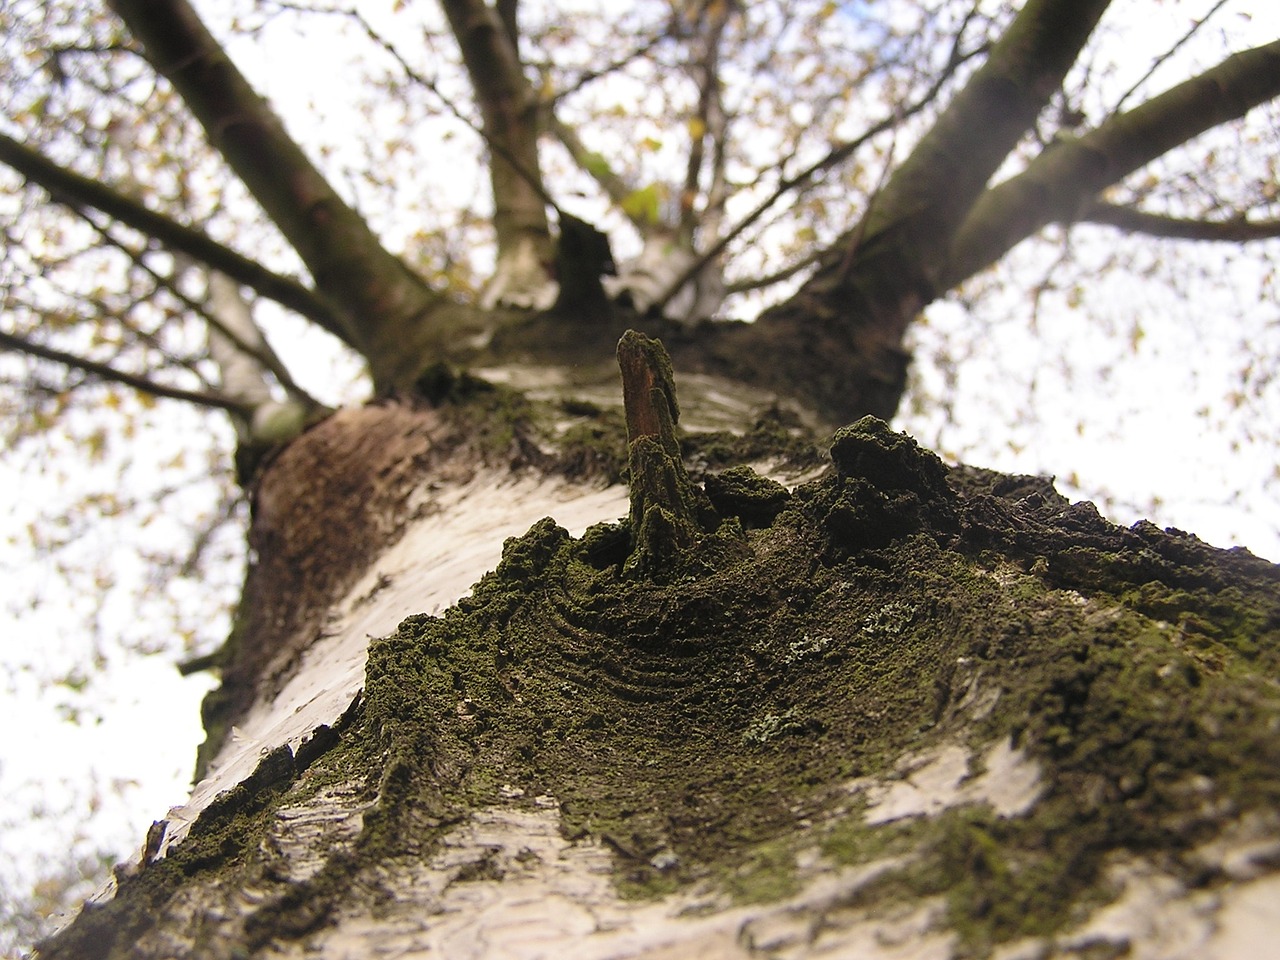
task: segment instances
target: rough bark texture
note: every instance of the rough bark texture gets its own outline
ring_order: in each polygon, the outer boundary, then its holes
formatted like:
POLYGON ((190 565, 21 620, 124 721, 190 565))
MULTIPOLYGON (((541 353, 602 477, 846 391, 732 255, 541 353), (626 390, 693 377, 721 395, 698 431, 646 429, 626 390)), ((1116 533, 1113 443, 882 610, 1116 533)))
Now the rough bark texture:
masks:
MULTIPOLYGON (((629 562, 636 533, 628 519, 595 524, 575 539, 548 517, 504 545, 500 564, 451 609, 412 616, 370 644, 362 697, 301 745, 267 751, 254 775, 210 804, 167 856, 119 875, 118 892, 40 950, 43 957, 575 956, 580 957, 1245 957, 1231 938, 1277 933, 1259 909, 1278 889, 1280 667, 1280 571, 1242 551, 1215 551, 1185 533, 1109 525, 1087 504, 1067 504, 1047 481, 952 467, 870 418, 835 433, 825 473, 790 489, 732 462, 769 458, 759 438, 730 450, 728 437, 687 438, 683 451, 719 520, 670 552, 660 573, 629 562)), ((329 427, 357 447, 369 424, 337 421, 329 427)), ((422 412, 384 411, 388 424, 411 423, 422 412)), ((579 413, 607 441, 607 415, 579 413)), ((499 423, 489 397, 483 421, 499 423)))
POLYGON ((390 546, 414 508, 414 494, 426 474, 439 475, 442 480, 456 479, 436 438, 445 433, 437 416, 397 404, 381 404, 360 409, 340 411, 309 431, 304 442, 292 443, 268 464, 255 487, 250 548, 253 560, 248 572, 235 631, 224 653, 223 686, 204 703, 204 724, 209 738, 197 767, 202 770, 222 743, 231 725, 256 698, 269 698, 292 673, 300 657, 322 632, 327 608, 351 586, 378 553, 390 546))

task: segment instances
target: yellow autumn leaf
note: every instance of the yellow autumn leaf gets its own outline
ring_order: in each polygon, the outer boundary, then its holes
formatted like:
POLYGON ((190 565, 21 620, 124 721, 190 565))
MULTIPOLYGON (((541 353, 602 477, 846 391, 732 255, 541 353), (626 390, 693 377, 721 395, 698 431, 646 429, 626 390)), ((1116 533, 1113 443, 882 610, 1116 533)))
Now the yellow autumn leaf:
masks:
POLYGON ((602 178, 610 175, 611 171, 608 161, 601 153, 595 152, 590 152, 583 157, 582 164, 585 170, 592 176, 598 178, 602 178))
POLYGON ((659 223, 660 198, 658 184, 650 185, 632 192, 621 201, 622 209, 630 218, 652 224, 659 223))

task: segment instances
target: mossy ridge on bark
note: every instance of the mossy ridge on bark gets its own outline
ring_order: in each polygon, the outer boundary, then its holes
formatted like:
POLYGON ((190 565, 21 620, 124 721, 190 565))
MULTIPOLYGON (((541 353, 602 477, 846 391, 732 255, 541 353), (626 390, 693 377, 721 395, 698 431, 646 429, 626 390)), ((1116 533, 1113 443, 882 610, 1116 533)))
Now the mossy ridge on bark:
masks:
MULTIPOLYGON (((429 735, 463 776, 445 793, 459 809, 504 801, 504 786, 559 799, 569 833, 603 837, 618 854, 618 883, 634 895, 656 895, 687 883, 711 881, 749 900, 789 889, 786 866, 798 846, 818 844, 836 860, 856 861, 888 846, 912 851, 917 864, 884 880, 886 895, 898 884, 949 897, 952 921, 975 948, 1066 924, 1077 904, 1097 897, 1104 860, 1116 851, 1162 850, 1176 858, 1212 833, 1217 823, 1187 784, 1202 777, 1238 811, 1280 800, 1280 754, 1269 727, 1280 706, 1264 675, 1248 676, 1246 659, 1211 667, 1158 621, 1123 604, 1124 594, 1096 590, 1094 599, 1046 582, 1039 559, 1015 542, 992 550, 991 496, 964 500, 947 490, 941 463, 878 424, 866 422, 842 437, 864 453, 862 477, 844 470, 799 490, 769 526, 742 535, 742 550, 711 536, 689 547, 684 578, 662 585, 624 576, 616 532, 599 528, 577 541, 546 520, 509 545, 502 565, 445 617, 413 619, 371 653, 376 662, 393 648, 402 659, 386 675, 415 674, 419 687, 400 695, 430 706, 429 735), (1030 816, 1003 820, 980 808, 874 829, 864 827, 844 785, 851 777, 882 772, 901 754, 956 735, 977 744, 1008 735, 1046 765, 1045 794, 1030 816), (956 706, 977 674, 1002 693, 994 713, 974 721, 956 706), (1231 716, 1231 734, 1206 747, 1195 730, 1231 716), (797 809, 815 826, 796 833, 797 809)), ((1002 518, 1069 553, 1082 509, 1035 497, 999 505, 1002 518)), ((1274 650, 1277 626, 1274 567, 1233 557, 1256 581, 1225 618, 1269 625, 1253 644, 1274 650)), ((1178 537, 1121 531, 1106 524, 1115 554, 1100 565, 1121 563, 1135 536, 1175 574, 1178 537)), ((399 699, 377 707, 391 719, 413 708, 399 699)))
MULTIPOLYGON (((837 469, 782 500, 770 522, 732 515, 734 499, 716 502, 731 529, 688 546, 682 576, 664 584, 626 575, 626 525, 599 525, 575 540, 548 518, 508 544, 501 565, 442 617, 417 616, 371 647, 365 704, 338 746, 323 755, 286 792, 291 803, 338 779, 361 779, 380 795, 353 853, 304 886, 275 885, 251 921, 259 936, 299 936, 388 858, 421 857, 472 808, 556 797, 568 835, 603 839, 616 854, 618 888, 631 896, 656 896, 689 884, 707 884, 743 901, 777 901, 799 885, 796 851, 816 847, 833 863, 860 863, 894 852, 907 859, 862 896, 939 895, 948 901, 948 921, 975 957, 997 942, 1059 929, 1106 895, 1102 866, 1116 852, 1153 853, 1212 884, 1185 855, 1221 827, 1223 811, 1269 810, 1280 800, 1280 747, 1273 736, 1280 700, 1270 680, 1280 659, 1280 576, 1271 564, 1144 526, 1125 531, 1038 489, 1015 501, 963 476, 967 497, 954 493, 938 460, 876 421, 862 421, 836 438, 837 469), (867 825, 851 779, 886 773, 901 755, 955 739, 978 748, 1007 735, 1042 764, 1045 790, 1027 816, 1002 819, 981 805, 879 826, 867 825), (975 718, 964 704, 977 684, 1000 693, 992 711, 975 718)), ((262 873, 250 835, 269 810, 245 820, 209 823, 201 836, 229 856, 219 865, 183 850, 142 873, 158 881, 140 901, 124 883, 116 909, 143 925, 186 876, 228 871, 221 884, 262 873)), ((50 952, 50 956, 126 956, 118 942, 115 952, 50 952)))

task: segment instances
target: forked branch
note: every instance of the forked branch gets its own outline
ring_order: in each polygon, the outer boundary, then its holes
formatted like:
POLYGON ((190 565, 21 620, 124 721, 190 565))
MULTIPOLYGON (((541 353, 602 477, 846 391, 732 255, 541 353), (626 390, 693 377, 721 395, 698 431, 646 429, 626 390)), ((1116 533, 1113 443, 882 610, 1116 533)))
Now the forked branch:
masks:
POLYGON ((1123 114, 1114 115, 1088 134, 1051 143, 1022 173, 985 192, 955 236, 941 283, 946 287, 953 286, 1001 258, 1012 247, 1051 222, 1072 223, 1089 213, 1099 193, 1162 155, 1210 129, 1245 115, 1253 108, 1280 95, 1280 40, 1232 55, 1222 63, 1123 114))
POLYGON ((344 201, 286 131, 282 122, 236 67, 186 0, 110 0, 110 5, 142 45, 149 61, 176 89, 204 129, 211 145, 223 156, 307 266, 318 290, 338 307, 342 338, 366 356, 377 388, 383 389, 415 374, 422 364, 413 345, 425 341, 427 320, 440 298, 398 258, 386 250, 362 217, 344 201))

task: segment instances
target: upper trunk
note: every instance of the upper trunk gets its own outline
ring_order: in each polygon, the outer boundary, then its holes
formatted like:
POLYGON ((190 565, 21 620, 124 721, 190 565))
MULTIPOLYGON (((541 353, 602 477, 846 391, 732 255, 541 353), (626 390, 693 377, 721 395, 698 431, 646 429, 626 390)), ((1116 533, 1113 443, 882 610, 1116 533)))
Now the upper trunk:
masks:
POLYGON ((483 0, 441 0, 451 28, 457 40, 482 118, 482 133, 489 150, 489 168, 494 208, 493 222, 498 247, 495 273, 482 298, 482 307, 491 308, 499 304, 525 308, 547 309, 556 299, 552 274, 554 251, 546 215, 547 195, 541 180, 538 152, 538 106, 521 64, 515 2, 498 10, 483 0))

